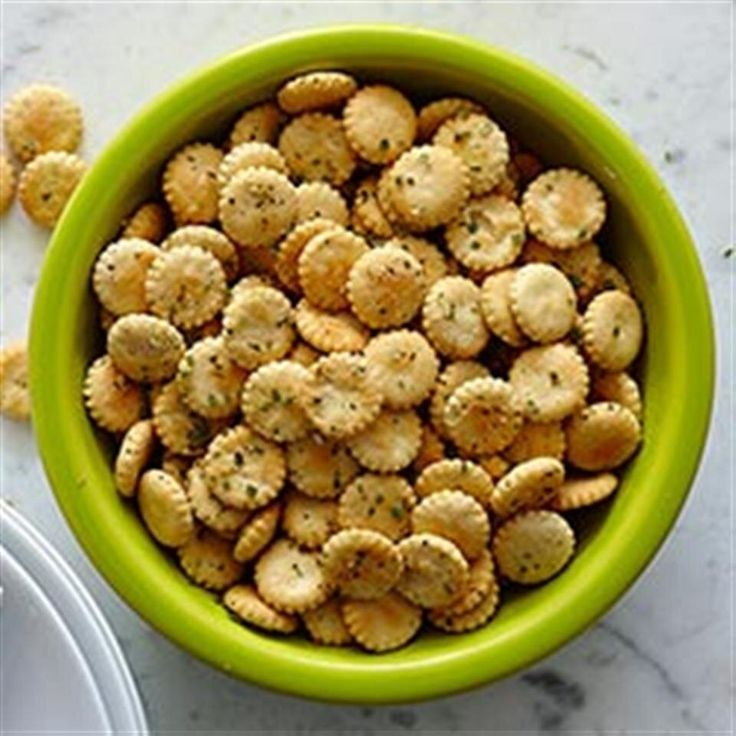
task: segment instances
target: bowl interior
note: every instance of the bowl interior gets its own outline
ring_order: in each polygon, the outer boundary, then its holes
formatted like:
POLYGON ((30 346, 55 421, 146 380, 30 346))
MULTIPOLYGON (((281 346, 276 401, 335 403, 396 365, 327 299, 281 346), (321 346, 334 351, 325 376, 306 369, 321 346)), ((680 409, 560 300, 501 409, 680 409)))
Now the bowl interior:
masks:
POLYGON ((397 27, 338 28, 286 37, 232 55, 180 83, 139 113, 96 162, 72 201, 53 239, 37 292, 32 328, 32 383, 35 426, 44 463, 62 509, 91 558, 117 591, 154 626, 189 650, 225 670, 274 688, 317 698, 363 702, 411 700, 459 690, 505 675, 543 656, 586 627, 613 603, 638 575, 664 539, 685 497, 705 439, 712 392, 712 336, 708 301, 698 261, 682 221, 659 180, 623 134, 579 95, 538 69, 506 53, 461 38, 397 27), (241 109, 270 95, 284 78, 310 68, 343 68, 363 79, 392 82, 421 100, 447 94, 464 94, 484 103, 503 127, 548 163, 581 167, 597 179, 607 194, 610 214, 600 242, 604 255, 618 264, 631 281, 644 309, 648 335, 639 367, 645 406, 643 448, 627 470, 619 493, 609 505, 580 514, 575 521, 581 545, 568 570, 543 587, 509 594, 492 625, 460 637, 426 633, 404 650, 375 657, 352 650, 317 647, 298 637, 280 638, 252 631, 232 621, 214 597, 191 585, 145 531, 132 506, 116 496, 110 469, 110 447, 88 421, 80 397, 85 366, 103 349, 88 275, 98 251, 115 236, 121 218, 156 189, 163 162, 179 145, 194 139, 220 139, 241 109))

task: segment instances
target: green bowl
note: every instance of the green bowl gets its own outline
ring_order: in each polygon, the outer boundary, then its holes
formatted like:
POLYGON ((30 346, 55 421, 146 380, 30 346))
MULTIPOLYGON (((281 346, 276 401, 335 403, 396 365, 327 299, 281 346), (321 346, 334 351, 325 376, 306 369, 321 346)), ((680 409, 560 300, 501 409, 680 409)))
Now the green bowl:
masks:
POLYGON ((434 697, 480 685, 530 665, 588 627, 620 597, 644 569, 669 532, 688 493, 706 437, 713 390, 713 332, 708 297, 698 258, 682 219, 659 178, 623 132, 581 95, 535 66, 507 52, 465 38, 407 27, 354 25, 288 35, 237 52, 187 77, 145 107, 99 156, 71 201, 53 237, 36 293, 31 332, 31 378, 35 430, 46 471, 66 518, 96 567, 132 608, 162 633, 188 651, 231 674, 275 689, 317 699, 366 703, 386 703, 434 697), (276 637, 250 630, 232 621, 214 597, 190 584, 146 532, 131 505, 122 502, 113 487, 110 447, 94 429, 84 411, 80 393, 84 371, 102 345, 90 285, 90 270, 99 250, 115 236, 121 218, 155 189, 162 164, 173 150, 191 139, 222 135, 241 109, 272 94, 283 78, 315 68, 343 68, 367 79, 390 81, 422 99, 448 94, 466 94, 485 104, 502 125, 551 164, 568 164, 589 171, 605 189, 611 209, 603 249, 628 275, 643 306, 649 335, 640 367, 645 403, 644 442, 612 504, 580 515, 575 522, 581 538, 578 553, 566 571, 542 588, 508 594, 495 620, 481 630, 458 636, 425 633, 405 649, 376 657, 350 649, 318 647, 299 637, 276 637))

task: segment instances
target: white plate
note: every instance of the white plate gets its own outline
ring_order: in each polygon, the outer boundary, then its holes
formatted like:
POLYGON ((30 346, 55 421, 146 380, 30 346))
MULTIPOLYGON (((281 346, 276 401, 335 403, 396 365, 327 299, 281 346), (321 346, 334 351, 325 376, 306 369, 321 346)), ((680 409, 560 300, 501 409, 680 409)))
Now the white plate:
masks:
POLYGON ((119 645, 98 607, 70 567, 30 524, 4 502, 0 502, 0 584, 2 588, 0 613, 0 733, 9 736, 13 733, 126 733, 146 736, 148 732, 144 712, 132 677, 119 645))

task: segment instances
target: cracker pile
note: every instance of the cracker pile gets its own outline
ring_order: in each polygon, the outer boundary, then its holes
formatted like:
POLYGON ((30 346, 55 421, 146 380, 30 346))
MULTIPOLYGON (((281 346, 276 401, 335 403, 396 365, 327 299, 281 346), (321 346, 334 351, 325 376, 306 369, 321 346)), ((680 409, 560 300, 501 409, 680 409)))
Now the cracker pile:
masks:
POLYGON ((93 422, 120 440, 114 475, 121 496, 136 500, 143 521, 157 542, 174 551, 184 572, 196 584, 221 594, 223 603, 240 621, 271 632, 291 633, 302 627, 316 643, 386 651, 408 643, 424 621, 445 632, 466 632, 484 625, 498 609, 502 584, 537 585, 558 574, 573 556, 576 535, 563 514, 604 500, 617 489, 617 470, 637 451, 641 436, 641 398, 636 380, 627 373, 642 345, 643 321, 626 279, 594 244, 607 213, 603 193, 586 174, 568 168, 544 169, 536 156, 519 148, 477 102, 460 98, 439 99, 418 110, 398 89, 330 71, 307 74, 287 82, 273 99, 250 108, 237 120, 224 147, 195 141, 173 155, 162 173, 163 202, 147 202, 122 226, 120 238, 103 249, 92 274, 107 351, 90 365, 84 385, 84 400, 93 422))

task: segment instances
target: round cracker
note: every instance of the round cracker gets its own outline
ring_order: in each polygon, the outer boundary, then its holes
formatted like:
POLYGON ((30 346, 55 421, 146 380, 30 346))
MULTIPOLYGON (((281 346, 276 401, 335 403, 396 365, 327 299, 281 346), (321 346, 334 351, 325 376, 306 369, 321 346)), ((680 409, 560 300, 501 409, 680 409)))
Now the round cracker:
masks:
POLYGON ((490 337, 480 308, 481 290, 470 280, 460 276, 448 276, 437 281, 430 289, 426 297, 422 312, 422 322, 426 336, 439 353, 450 358, 472 358, 482 351, 490 337))
POLYGON ((243 566, 232 557, 232 544, 207 528, 199 528, 187 543, 178 548, 179 563, 186 574, 194 583, 207 589, 215 591, 220 591, 231 586, 241 578, 243 573, 243 566))
POLYGON ((450 437, 457 446, 465 452, 473 455, 492 454, 504 449, 511 443, 521 427, 522 417, 518 399, 511 385, 500 379, 488 378, 470 380, 462 385, 451 395, 445 408, 444 420, 450 437))
POLYGON ((107 350, 117 368, 134 380, 147 383, 159 382, 172 377, 176 372, 178 364, 184 355, 186 348, 184 340, 180 332, 168 322, 155 316, 144 314, 128 314, 121 317, 112 325, 107 335, 107 350))
POLYGON ((511 308, 510 288, 518 269, 510 268, 489 275, 483 282, 481 290, 481 310, 486 323, 490 331, 506 343, 514 347, 523 347, 526 342, 526 336, 519 328, 511 308))
POLYGON ((462 633, 471 631, 485 625, 494 614, 498 608, 500 600, 500 590, 494 576, 488 591, 473 608, 461 613, 451 613, 444 609, 435 609, 429 612, 429 621, 440 630, 452 633, 462 633))
POLYGON ((303 298, 298 304, 294 312, 296 328, 302 338, 308 343, 323 352, 345 351, 350 352, 356 352, 362 350, 367 344, 370 334, 368 330, 350 312, 329 312, 319 309, 303 298))
POLYGON ((383 397, 372 383, 368 374, 366 360, 363 356, 345 353, 334 353, 320 359, 310 367, 310 378, 306 381, 303 398, 305 411, 318 430, 327 437, 347 437, 355 435, 369 425, 379 414, 383 397))
POLYGON ((419 498, 425 498, 445 490, 456 490, 468 495, 473 498, 484 507, 488 508, 494 485, 491 476, 478 464, 468 460, 455 458, 440 460, 426 467, 416 479, 415 490, 419 498))
POLYGON ((355 261, 350 270, 347 285, 347 296, 352 310, 361 322, 374 329, 381 329, 400 326, 411 320, 422 305, 426 289, 422 265, 413 256, 398 248, 384 246, 366 252, 355 261))
POLYGON ((610 401, 626 406, 641 422, 642 412, 642 405, 640 389, 636 381, 628 374, 624 372, 604 372, 594 375, 591 385, 591 398, 595 401, 610 401))
POLYGON ((619 371, 628 367, 638 355, 643 337, 643 323, 641 314, 636 302, 629 294, 616 290, 602 292, 592 300, 585 312, 582 324, 583 340, 586 352, 595 364, 609 371, 619 371))
POLYGON ((555 458, 559 460, 563 459, 566 445, 564 431, 560 422, 533 422, 527 421, 522 426, 519 432, 511 444, 504 451, 504 456, 513 463, 520 463, 533 458, 542 456, 555 458))
POLYGON ((355 599, 366 600, 378 598, 387 593, 397 582, 402 573, 402 559, 397 548, 389 538, 378 532, 366 529, 350 529, 341 531, 331 537, 323 546, 323 556, 325 576, 330 585, 339 589, 342 594, 355 599))
POLYGON ((338 496, 359 472, 359 465, 351 456, 346 447, 334 441, 325 439, 315 434, 288 445, 286 449, 286 460, 290 481, 301 491, 307 495, 318 498, 330 498, 338 496))
POLYGON ((584 470, 593 471, 607 470, 620 466, 630 458, 637 450, 641 440, 641 427, 634 414, 624 406, 611 402, 602 402, 587 406, 572 416, 566 425, 567 459, 574 466, 584 470))
POLYGON ((223 597, 223 604, 243 621, 270 632, 281 633, 293 633, 298 627, 298 617, 283 613, 265 603, 252 586, 240 584, 230 588, 223 597))
POLYGON ((4 214, 9 208, 15 196, 17 181, 16 172, 8 158, 0 151, 0 214, 4 214))
POLYGON ((88 368, 83 385, 83 394, 86 408, 94 422, 100 427, 110 432, 120 432, 125 431, 146 414, 146 400, 143 388, 119 370, 108 355, 104 355, 93 362, 88 368))
POLYGON ((610 497, 618 487, 619 479, 612 473, 604 472, 592 476, 588 476, 568 478, 557 490, 549 505, 552 510, 563 512, 579 509, 598 503, 610 497))
POLYGON ((343 620, 341 604, 338 598, 333 598, 313 609, 302 614, 302 619, 309 635, 316 643, 329 646, 338 646, 350 644, 353 639, 343 620))
POLYGON ((188 225, 175 229, 160 246, 166 251, 185 246, 197 247, 210 253, 219 261, 228 282, 232 281, 237 277, 240 270, 240 260, 235 246, 225 234, 211 227, 203 225, 188 225))
POLYGON ((514 582, 525 585, 532 585, 547 581, 561 571, 573 555, 575 544, 575 537, 572 529, 562 516, 552 511, 529 511, 518 514, 507 521, 497 530, 493 540, 493 553, 500 572, 505 577, 514 582))
POLYGON ((349 221, 347 205, 339 191, 325 182, 317 181, 303 183, 297 187, 297 224, 318 218, 324 218, 346 228, 349 221))
POLYGON ((426 497, 413 510, 411 516, 412 531, 416 534, 429 533, 443 537, 455 543, 467 560, 472 561, 482 554, 490 541, 490 526, 488 517, 483 507, 471 496, 459 490, 441 490, 426 497))
POLYGON ((430 403, 430 417, 433 425, 441 437, 448 438, 448 432, 444 419, 445 408, 447 401, 454 391, 465 382, 478 378, 485 378, 490 376, 488 369, 479 362, 471 361, 457 361, 448 364, 444 370, 438 377, 434 393, 430 403))
POLYGON ((345 529, 357 528, 374 530, 383 534, 392 540, 397 541, 408 534, 411 528, 409 515, 416 501, 412 488, 405 479, 397 475, 364 474, 355 479, 340 496, 338 515, 339 525, 345 529))
POLYGON ((28 370, 28 356, 26 343, 22 341, 17 341, 4 346, 0 351, 0 410, 5 416, 20 421, 30 419, 31 409, 28 370))
MULTIPOLYGON (((470 565, 467 585, 456 599, 446 606, 429 611, 430 621, 436 625, 438 621, 453 620, 475 608, 483 601, 497 584, 495 574, 493 559, 488 549, 484 549, 481 553, 470 565)), ((439 628, 448 629, 440 624, 439 628)))
POLYGON ((380 597, 370 600, 347 600, 342 605, 343 619, 348 630, 357 643, 365 649, 372 652, 384 652, 398 648, 409 642, 420 628, 422 619, 421 610, 396 593, 390 592, 380 597))
POLYGON ((416 259, 422 267, 425 287, 427 290, 440 279, 448 275, 449 271, 448 261, 436 245, 423 238, 405 234, 394 236, 383 245, 398 248, 408 253, 416 259))
POLYGON ((258 141, 272 144, 276 142, 279 130, 284 117, 282 112, 275 102, 269 101, 248 108, 244 111, 235 123, 230 133, 228 140, 229 147, 232 148, 242 143, 252 141, 258 141))
POLYGON ((246 142, 233 147, 222 160, 219 166, 217 174, 218 185, 221 190, 231 181, 235 174, 253 167, 261 167, 273 170, 288 176, 288 167, 281 153, 273 146, 267 143, 259 142, 246 142))
POLYGON ((275 262, 275 269, 281 283, 292 291, 297 292, 302 289, 299 280, 298 265, 299 257, 310 240, 321 233, 336 229, 337 223, 326 218, 316 218, 296 225, 279 244, 275 262))
POLYGON ((497 482, 491 497, 491 506, 497 517, 506 518, 520 511, 546 507, 564 481, 565 471, 563 464, 557 458, 547 457, 537 457, 517 464, 497 482))
POLYGON ((292 540, 278 539, 259 557, 254 570, 254 578, 258 592, 265 601, 277 609, 287 613, 303 612, 316 607, 326 601, 330 593, 329 585, 322 569, 320 558, 316 553, 302 550, 292 540))
POLYGON ((114 477, 116 487, 120 494, 126 497, 132 497, 136 491, 139 477, 151 458, 156 442, 156 436, 152 421, 147 419, 139 421, 132 425, 125 434, 118 450, 114 466, 114 477))
POLYGON ((147 470, 141 477, 138 489, 138 504, 144 523, 155 539, 164 546, 179 547, 187 543, 194 534, 194 520, 190 503, 182 486, 171 476, 160 470, 147 470))
POLYGON ((169 218, 167 210, 164 205, 154 201, 144 203, 135 209, 124 221, 121 233, 121 238, 140 238, 158 244, 164 239, 169 228, 169 218))
POLYGON ((411 102, 396 89, 383 85, 370 85, 364 87, 351 97, 344 108, 344 121, 346 136, 351 147, 362 159, 374 164, 386 164, 392 162, 411 147, 416 134, 416 116, 411 102))
POLYGON ((370 378, 384 398, 384 404, 390 409, 403 409, 418 405, 427 397, 435 386, 439 365, 436 353, 421 333, 409 330, 398 330, 377 335, 366 345, 365 352, 370 378))
POLYGON ((286 495, 284 503, 282 522, 283 531, 296 543, 310 549, 319 549, 340 527, 338 520, 338 503, 334 500, 314 498, 292 490, 286 495))
POLYGON ((249 510, 237 509, 225 505, 210 491, 200 462, 196 462, 187 470, 185 489, 191 505, 194 516, 203 524, 227 539, 231 539, 235 537, 243 526, 249 520, 250 514, 249 510))
POLYGON ((561 420, 584 404, 588 389, 589 380, 587 367, 579 352, 574 346, 562 343, 528 349, 520 354, 515 360, 509 372, 509 381, 518 395, 526 418, 535 422, 547 422, 561 420))
POLYGON ((379 203, 377 191, 378 179, 375 175, 370 175, 361 180, 356 189, 352 205, 351 218, 351 224, 354 230, 376 236, 387 238, 393 236, 393 226, 384 213, 379 203))
POLYGON ((412 534, 398 543, 398 550, 403 561, 404 570, 396 586, 398 591, 416 605, 431 608, 445 606, 455 599, 467 586, 469 574, 468 564, 457 546, 449 540, 431 533, 412 534))
POLYGON ((450 119, 474 113, 483 113, 483 108, 477 103, 470 99, 458 97, 445 97, 429 103, 420 109, 417 122, 419 141, 429 141, 441 125, 450 119))
POLYGON ((179 150, 168 162, 164 170, 162 188, 164 196, 177 224, 205 224, 216 221, 218 214, 218 192, 217 173, 223 157, 222 151, 211 144, 199 143, 191 143, 179 150))
POLYGON ((415 412, 411 410, 403 411, 383 411, 370 425, 345 440, 350 451, 363 467, 376 472, 396 472, 409 466, 418 452, 421 441, 421 421, 415 412))
POLYGON ((281 503, 274 502, 256 511, 242 527, 233 550, 233 558, 242 563, 246 563, 257 557, 271 542, 277 531, 281 515, 281 503))
POLYGON ((357 83, 353 77, 343 72, 331 71, 318 71, 301 75, 290 80, 281 87, 277 94, 277 101, 282 110, 292 115, 304 112, 336 107, 357 91, 357 83))

